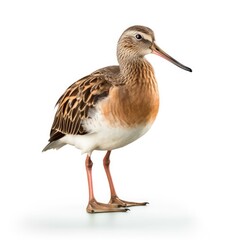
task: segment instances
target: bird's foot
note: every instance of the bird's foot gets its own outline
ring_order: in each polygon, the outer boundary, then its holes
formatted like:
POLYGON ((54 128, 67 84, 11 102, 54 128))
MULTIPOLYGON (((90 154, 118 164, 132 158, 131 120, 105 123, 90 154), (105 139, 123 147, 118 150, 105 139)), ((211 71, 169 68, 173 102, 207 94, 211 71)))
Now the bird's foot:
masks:
POLYGON ((88 213, 99 213, 116 212, 126 212, 130 209, 125 208, 123 207, 126 207, 118 204, 112 203, 106 204, 98 202, 94 199, 92 200, 90 200, 86 209, 88 213))
POLYGON ((123 207, 141 206, 145 206, 150 203, 146 202, 131 202, 123 200, 122 200, 117 196, 112 196, 109 202, 109 204, 113 204, 123 207))

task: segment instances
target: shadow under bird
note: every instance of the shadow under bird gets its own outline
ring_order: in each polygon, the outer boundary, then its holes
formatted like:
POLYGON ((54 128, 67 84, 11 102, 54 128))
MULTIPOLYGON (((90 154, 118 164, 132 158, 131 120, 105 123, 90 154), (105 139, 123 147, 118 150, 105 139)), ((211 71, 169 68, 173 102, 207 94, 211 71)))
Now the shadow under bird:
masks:
POLYGON ((147 132, 151 127, 157 115, 159 107, 159 99, 158 88, 153 68, 149 62, 145 59, 145 55, 152 53, 162 57, 181 68, 192 73, 192 70, 177 61, 166 53, 156 45, 153 31, 149 28, 144 26, 131 26, 122 33, 117 45, 117 57, 119 66, 109 66, 98 70, 72 84, 59 99, 57 102, 57 111, 51 129, 49 143, 43 150, 58 149, 67 144, 74 146, 87 154, 85 163, 87 174, 89 193, 89 200, 86 211, 90 213, 109 212, 126 212, 130 206, 142 206, 147 204, 147 202, 132 202, 123 200, 119 198, 116 192, 110 172, 110 154, 112 150, 123 147, 139 138, 147 132), (103 150, 107 151, 103 161, 104 168, 108 179, 110 190, 110 200, 108 204, 101 203, 96 200, 94 195, 92 177, 92 164, 91 155, 94 150, 103 150))

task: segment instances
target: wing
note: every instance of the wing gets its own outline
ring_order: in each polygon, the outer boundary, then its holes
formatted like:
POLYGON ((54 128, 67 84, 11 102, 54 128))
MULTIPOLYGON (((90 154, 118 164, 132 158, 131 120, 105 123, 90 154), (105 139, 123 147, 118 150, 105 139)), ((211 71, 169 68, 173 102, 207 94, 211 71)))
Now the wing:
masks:
POLYGON ((108 96, 110 88, 117 84, 116 81, 114 84, 114 77, 119 70, 118 66, 113 66, 107 68, 101 69, 79 80, 70 86, 60 98, 57 102, 58 107, 52 127, 50 134, 50 142, 57 140, 64 136, 66 134, 82 135, 87 133, 82 124, 82 120, 89 118, 89 109, 94 108, 98 101, 108 96))

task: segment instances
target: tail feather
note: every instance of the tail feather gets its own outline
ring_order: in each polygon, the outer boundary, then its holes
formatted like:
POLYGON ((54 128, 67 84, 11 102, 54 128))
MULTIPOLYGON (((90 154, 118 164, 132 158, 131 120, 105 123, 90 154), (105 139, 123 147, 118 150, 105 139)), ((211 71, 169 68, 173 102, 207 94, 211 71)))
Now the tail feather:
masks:
POLYGON ((66 144, 61 142, 57 140, 55 141, 53 141, 47 144, 42 151, 42 152, 46 151, 50 149, 54 149, 58 150, 59 149, 65 145, 66 144))

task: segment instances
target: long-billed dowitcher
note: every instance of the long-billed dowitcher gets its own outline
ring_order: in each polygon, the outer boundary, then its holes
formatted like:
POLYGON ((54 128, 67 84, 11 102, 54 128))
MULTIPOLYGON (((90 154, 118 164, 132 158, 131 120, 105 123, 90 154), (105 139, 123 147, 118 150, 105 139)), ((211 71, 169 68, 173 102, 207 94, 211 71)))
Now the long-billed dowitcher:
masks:
POLYGON ((153 53, 162 57, 183 69, 191 72, 191 69, 183 65, 167 54, 156 45, 153 31, 150 28, 142 26, 132 26, 125 30, 118 41, 117 50, 117 58, 120 66, 109 66, 98 70, 72 84, 59 99, 57 102, 57 109, 50 134, 49 144, 42 150, 54 149, 58 149, 67 144, 73 145, 87 155, 85 163, 87 174, 89 193, 89 200, 87 208, 87 212, 91 213, 102 212, 123 212, 128 210, 127 207, 134 206, 146 205, 147 202, 138 203, 121 200, 117 195, 114 186, 109 167, 110 163, 110 154, 113 149, 122 147, 134 141, 146 133, 152 125, 158 112, 159 104, 159 99, 158 88, 153 69, 151 64, 143 57, 148 54, 153 53), (92 164, 91 155, 94 150, 107 150, 103 163, 109 184, 111 196, 108 204, 97 202, 94 195, 92 179, 92 164))

